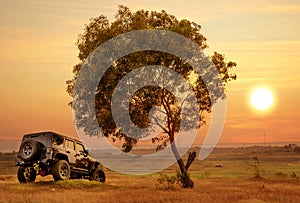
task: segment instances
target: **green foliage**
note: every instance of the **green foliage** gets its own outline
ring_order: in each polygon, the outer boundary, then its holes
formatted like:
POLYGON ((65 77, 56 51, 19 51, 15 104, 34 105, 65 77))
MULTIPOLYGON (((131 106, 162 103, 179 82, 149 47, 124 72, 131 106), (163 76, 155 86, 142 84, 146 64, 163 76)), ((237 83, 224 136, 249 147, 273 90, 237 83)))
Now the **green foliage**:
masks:
POLYGON ((172 175, 169 175, 161 173, 159 174, 160 176, 157 180, 158 184, 156 185, 159 189, 161 187, 165 189, 173 189, 175 184, 179 182, 177 181, 180 181, 178 176, 178 172, 176 176, 172 175))
MULTIPOLYGON (((97 120, 102 130, 104 136, 109 137, 114 141, 118 139, 123 142, 123 151, 129 152, 132 148, 143 135, 135 138, 129 137, 122 133, 116 126, 112 117, 111 108, 111 99, 113 91, 120 80, 127 74, 137 68, 147 65, 160 65, 174 70, 190 83, 196 96, 200 111, 200 116, 205 111, 210 112, 213 105, 217 99, 226 97, 224 90, 225 84, 229 81, 236 79, 236 75, 230 73, 231 69, 235 67, 236 63, 231 61, 227 62, 224 55, 215 52, 211 59, 218 70, 223 83, 216 85, 213 83, 216 78, 212 77, 209 85, 215 88, 215 95, 209 95, 206 86, 199 75, 195 75, 191 66, 186 62, 177 57, 167 53, 163 53, 155 51, 143 51, 130 54, 119 59, 106 72, 102 78, 96 91, 95 100, 97 120)), ((73 67, 73 78, 67 81, 67 91, 74 99, 73 91, 78 73, 90 54, 100 45, 118 35, 135 30, 150 29, 155 29, 171 31, 184 36, 196 43, 202 49, 208 48, 206 39, 201 32, 201 26, 195 23, 185 19, 181 20, 163 10, 161 12, 140 10, 132 12, 127 6, 120 6, 113 22, 111 22, 103 15, 91 19, 89 24, 86 25, 83 33, 79 35, 77 46, 79 50, 79 56, 80 62, 73 67)), ((150 122, 149 113, 150 109, 155 106, 162 107, 167 117, 166 124, 159 124, 164 133, 159 137, 154 138, 152 142, 157 145, 157 150, 164 149, 174 138, 180 127, 188 131, 191 126, 187 125, 191 122, 187 122, 186 126, 179 126, 181 119, 181 110, 180 105, 172 93, 162 88, 151 86, 144 88, 136 93, 130 102, 129 112, 131 119, 135 125, 141 128, 148 127, 150 122)), ((75 110, 80 111, 79 116, 75 119, 76 125, 80 128, 87 134, 92 136, 98 134, 97 128, 89 127, 90 123, 87 123, 87 109, 85 104, 81 104, 79 109, 75 110)), ((204 73, 211 76, 210 69, 204 73)), ((112 49, 120 50, 120 47, 112 47, 112 49)), ((202 116, 199 125, 204 122, 202 116)))
POLYGON ((96 187, 103 184, 97 181, 91 181, 76 179, 73 180, 65 180, 49 182, 40 183, 38 184, 45 185, 50 185, 54 187, 65 188, 65 189, 82 188, 91 188, 96 187))
MULTIPOLYGON (((127 153, 137 144, 138 140, 148 135, 147 133, 138 133, 134 136, 128 136, 119 129, 113 119, 111 106, 113 93, 119 82, 129 73, 141 67, 153 65, 165 67, 175 72, 183 78, 195 95, 198 107, 194 107, 192 99, 188 96, 179 103, 173 93, 162 87, 148 85, 142 88, 135 93, 130 100, 128 109, 130 118, 133 124, 140 128, 146 128, 151 125, 150 111, 154 110, 165 115, 166 119, 162 122, 153 117, 155 124, 161 128, 161 133, 152 139, 152 143, 157 145, 157 150, 161 150, 174 141, 176 134, 181 130, 188 132, 192 129, 199 128, 204 122, 204 112, 210 112, 217 99, 226 99, 225 88, 228 82, 236 79, 236 75, 230 72, 237 65, 235 62, 227 61, 224 55, 216 52, 209 58, 205 58, 213 63, 215 67, 209 64, 202 58, 191 57, 191 61, 201 61, 197 68, 203 70, 200 76, 188 62, 179 57, 162 51, 146 50, 131 53, 120 58, 110 56, 117 53, 106 54, 100 51, 96 53, 104 57, 105 62, 111 65, 104 74, 99 83, 95 94, 90 90, 73 94, 74 86, 80 70, 86 64, 98 67, 94 59, 98 56, 89 57, 98 46, 115 37, 125 33, 137 30, 164 30, 179 34, 187 38, 199 46, 203 50, 208 47, 205 36, 201 33, 201 26, 186 19, 179 20, 174 16, 163 10, 161 12, 140 10, 133 12, 127 7, 120 5, 115 18, 111 23, 104 15, 91 19, 89 24, 85 26, 84 32, 80 34, 77 42, 79 63, 73 67, 73 78, 67 81, 67 92, 75 99, 84 94, 95 99, 95 109, 89 109, 89 105, 83 100, 81 104, 76 103, 76 115, 75 122, 78 127, 90 136, 99 135, 99 125, 104 136, 110 137, 112 141, 119 140, 122 144, 122 150, 127 153), (91 116, 91 111, 96 114, 98 125, 93 124, 86 118, 91 116), (182 112, 188 112, 189 118, 183 117, 182 112), (218 74, 213 74, 216 67, 218 74), (183 102, 186 109, 182 111, 183 102), (115 61, 111 62, 109 58, 114 58, 115 61)), ((147 81, 151 78, 166 78, 169 84, 176 87, 176 91, 184 93, 184 85, 161 71, 157 70, 157 74, 140 76, 139 81, 147 81)), ((192 56, 195 50, 188 45, 176 46, 178 40, 171 39, 171 43, 160 40, 157 46, 172 48, 182 52, 186 55, 192 56)), ((178 177, 185 187, 192 188, 193 184, 187 173, 187 169, 182 161, 178 161, 182 176, 178 177)), ((95 75, 92 68, 90 75, 84 75, 84 81, 79 85, 87 85, 95 75)), ((142 42, 148 45, 162 37, 154 34, 142 42)), ((131 47, 137 47, 141 40, 131 39, 123 39, 125 44, 129 41, 131 47)), ((127 48, 122 44, 111 44, 110 49, 119 51, 127 48)), ((122 97, 117 102, 119 106, 128 106, 122 97)), ((175 145, 172 149, 174 156, 180 159, 175 145)), ((164 178, 167 182, 172 183, 173 179, 164 178)), ((133 81, 127 82, 132 86, 133 81)), ((123 90, 129 94, 127 89, 123 90)), ((193 162, 191 160, 187 167, 193 162)))
POLYGON ((191 180, 190 177, 190 173, 181 173, 179 170, 178 172, 177 170, 176 175, 169 175, 161 173, 159 174, 160 176, 157 180, 158 183, 157 186, 158 187, 162 186, 163 188, 168 189, 173 189, 175 184, 179 184, 183 185, 187 183, 186 182, 187 180, 191 180))

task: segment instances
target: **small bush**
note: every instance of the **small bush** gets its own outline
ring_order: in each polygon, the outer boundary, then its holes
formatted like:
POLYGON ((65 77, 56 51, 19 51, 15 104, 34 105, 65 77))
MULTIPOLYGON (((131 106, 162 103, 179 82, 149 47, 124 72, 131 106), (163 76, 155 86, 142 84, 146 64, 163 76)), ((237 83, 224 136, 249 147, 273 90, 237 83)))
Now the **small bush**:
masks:
POLYGON ((163 174, 161 173, 159 178, 157 180, 158 183, 157 186, 158 187, 162 186, 163 188, 168 189, 173 189, 175 184, 178 183, 179 179, 177 174, 177 176, 170 176, 166 174, 163 174))
POLYGON ((248 170, 249 170, 253 173, 253 177, 257 179, 261 179, 262 178, 262 174, 266 172, 265 171, 261 163, 257 157, 253 157, 252 160, 253 161, 246 161, 246 163, 248 166, 248 170))

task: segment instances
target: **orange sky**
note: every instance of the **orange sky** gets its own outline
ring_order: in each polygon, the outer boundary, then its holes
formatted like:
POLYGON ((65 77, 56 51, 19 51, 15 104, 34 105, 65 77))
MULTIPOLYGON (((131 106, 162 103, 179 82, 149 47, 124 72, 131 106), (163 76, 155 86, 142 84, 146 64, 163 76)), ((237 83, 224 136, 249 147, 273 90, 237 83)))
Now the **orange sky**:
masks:
POLYGON ((264 132, 267 142, 300 142, 300 82, 300 2, 296 0, 268 1, 227 1, 216 0, 210 1, 160 1, 156 0, 148 1, 106 1, 98 0, 76 1, 70 0, 45 2, 36 0, 20 1, 0 0, 1 4, 0 13, 0 59, 1 63, 0 70, 0 124, 0 139, 20 139, 23 133, 45 130, 51 130, 73 136, 77 136, 72 121, 72 113, 67 104, 71 99, 65 92, 65 81, 72 77, 72 66, 77 63, 77 50, 75 44, 78 34, 82 32, 84 25, 90 18, 103 14, 112 18, 116 11, 118 3, 129 6, 133 10, 139 9, 154 10, 165 10, 181 19, 186 18, 201 24, 203 33, 208 39, 209 48, 206 52, 210 54, 216 51, 226 54, 226 58, 238 62, 237 74, 239 79, 228 86, 227 117, 225 128, 220 143, 241 143, 264 142, 264 132), (269 88, 274 94, 274 105, 271 110, 264 113, 257 112, 250 105, 250 93, 256 88, 262 86, 269 88))

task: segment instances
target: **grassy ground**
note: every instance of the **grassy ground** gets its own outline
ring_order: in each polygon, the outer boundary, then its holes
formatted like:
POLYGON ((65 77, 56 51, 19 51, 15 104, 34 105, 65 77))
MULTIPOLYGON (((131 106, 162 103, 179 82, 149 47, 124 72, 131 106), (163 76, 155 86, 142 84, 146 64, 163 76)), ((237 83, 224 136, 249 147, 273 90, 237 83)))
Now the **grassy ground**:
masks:
MULTIPOLYGON (((191 167, 191 176, 195 184, 195 189, 183 189, 177 184, 172 185, 172 188, 168 189, 167 185, 159 184, 157 180, 160 176, 159 174, 136 176, 123 175, 106 170, 107 176, 107 182, 103 184, 91 181, 81 180, 74 180, 54 182, 51 176, 45 177, 38 177, 36 183, 24 184, 19 184, 15 175, 17 169, 14 165, 14 155, 0 155, 0 202, 300 202, 300 155, 292 152, 287 152, 281 148, 275 147, 250 147, 248 148, 232 148, 216 149, 210 157, 203 161, 196 160, 191 167), (254 174, 251 166, 254 162, 254 157, 260 161, 260 166, 263 170, 259 171, 262 178, 257 179, 253 178, 254 174), (218 168, 214 166, 221 163, 224 167, 218 168)), ((178 166, 174 165, 163 171, 164 174, 173 175, 178 166)))

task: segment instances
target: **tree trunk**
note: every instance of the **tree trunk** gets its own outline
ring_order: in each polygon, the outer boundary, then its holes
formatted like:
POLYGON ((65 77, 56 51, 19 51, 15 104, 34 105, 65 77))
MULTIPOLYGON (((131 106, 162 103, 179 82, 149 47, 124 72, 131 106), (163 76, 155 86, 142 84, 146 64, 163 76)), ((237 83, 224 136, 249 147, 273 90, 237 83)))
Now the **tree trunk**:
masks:
POLYGON ((196 153, 194 150, 193 152, 189 152, 189 154, 187 162, 185 166, 186 170, 188 171, 189 168, 191 164, 192 164, 196 157, 196 153))
POLYGON ((194 187, 194 183, 193 182, 190 178, 188 174, 188 167, 185 167, 184 163, 182 159, 179 154, 174 141, 172 142, 171 143, 171 148, 176 159, 180 169, 181 175, 180 181, 182 182, 184 188, 192 188, 194 187))

